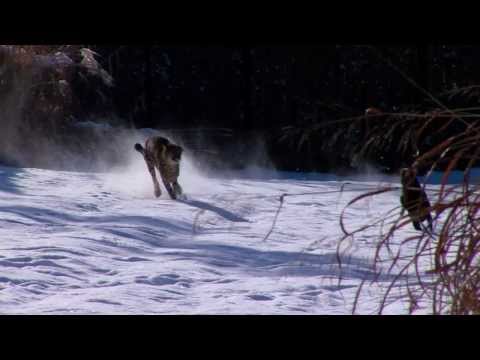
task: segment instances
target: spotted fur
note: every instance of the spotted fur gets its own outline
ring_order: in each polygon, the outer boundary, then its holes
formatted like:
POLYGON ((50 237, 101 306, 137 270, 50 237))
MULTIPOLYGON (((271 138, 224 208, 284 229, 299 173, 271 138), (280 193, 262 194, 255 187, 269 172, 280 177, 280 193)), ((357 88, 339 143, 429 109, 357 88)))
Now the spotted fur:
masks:
POLYGON ((403 208, 402 212, 407 209, 409 215, 416 230, 421 230, 420 222, 427 220, 430 231, 432 231, 432 218, 430 212, 430 203, 425 192, 421 187, 416 175, 416 169, 402 168, 400 173, 402 188, 402 193, 400 200, 403 208))
POLYGON ((161 195, 160 186, 155 173, 155 168, 159 171, 162 181, 169 194, 172 199, 175 199, 183 193, 181 186, 178 182, 179 168, 183 148, 170 142, 168 139, 159 136, 155 136, 147 139, 145 143, 145 147, 137 143, 134 148, 143 155, 149 171, 151 175, 154 187, 154 193, 157 198, 161 195))

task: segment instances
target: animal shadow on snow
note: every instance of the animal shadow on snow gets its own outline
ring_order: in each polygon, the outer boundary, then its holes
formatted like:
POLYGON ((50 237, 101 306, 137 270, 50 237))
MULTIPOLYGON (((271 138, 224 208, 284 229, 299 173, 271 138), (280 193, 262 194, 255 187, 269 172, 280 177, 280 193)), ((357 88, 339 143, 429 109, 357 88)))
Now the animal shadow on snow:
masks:
MULTIPOLYGON (((0 213, 10 213, 52 226, 60 227, 59 231, 65 231, 61 227, 81 224, 94 230, 124 240, 115 242, 85 237, 86 241, 100 242, 104 245, 127 249, 132 253, 142 252, 148 255, 157 256, 159 247, 167 251, 162 252, 162 256, 168 256, 172 261, 193 260, 200 264, 219 269, 235 269, 249 273, 254 276, 292 276, 313 277, 324 276, 389 281, 397 275, 393 274, 381 274, 378 278, 368 260, 354 256, 343 259, 342 271, 338 265, 336 253, 315 254, 297 251, 263 250, 241 246, 240 244, 223 245, 215 243, 190 241, 191 223, 179 221, 172 222, 166 219, 153 218, 148 216, 76 216, 48 209, 20 206, 9 207, 0 207, 0 213), (140 243, 146 245, 139 248, 140 243)), ((182 201, 187 204, 214 211, 224 217, 233 221, 247 221, 242 218, 227 211, 199 201, 182 201)))
POLYGON ((189 200, 178 199, 177 201, 200 209, 207 210, 213 212, 226 219, 233 222, 247 222, 249 221, 227 210, 221 208, 202 201, 197 200, 193 200, 187 199, 189 200))

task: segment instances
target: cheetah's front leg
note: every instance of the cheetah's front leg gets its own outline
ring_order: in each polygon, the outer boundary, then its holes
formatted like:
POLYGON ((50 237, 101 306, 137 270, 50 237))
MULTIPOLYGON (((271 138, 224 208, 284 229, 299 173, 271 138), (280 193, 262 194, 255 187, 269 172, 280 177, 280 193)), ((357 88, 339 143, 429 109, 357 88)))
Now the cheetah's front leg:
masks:
POLYGON ((153 162, 145 158, 145 161, 147 165, 149 171, 151 175, 154 187, 154 193, 157 198, 161 196, 161 192, 159 183, 156 176, 155 169, 153 162))
POLYGON ((162 177, 162 180, 165 187, 171 198, 175 200, 177 196, 170 183, 168 182, 162 177))
POLYGON ((172 183, 174 192, 175 192, 177 196, 182 196, 183 192, 182 188, 178 182, 179 181, 176 181, 172 183))

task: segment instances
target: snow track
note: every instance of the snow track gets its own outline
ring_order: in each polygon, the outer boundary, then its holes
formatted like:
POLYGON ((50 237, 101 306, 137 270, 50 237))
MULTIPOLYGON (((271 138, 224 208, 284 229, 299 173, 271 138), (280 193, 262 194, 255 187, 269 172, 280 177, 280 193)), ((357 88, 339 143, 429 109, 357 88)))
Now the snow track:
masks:
MULTIPOLYGON (((371 259, 379 229, 372 230, 353 241, 340 269, 337 262, 336 249, 340 238, 339 215, 347 202, 364 191, 366 185, 377 186, 375 182, 353 182, 349 186, 350 192, 338 193, 341 183, 337 181, 318 181, 289 178, 241 178, 225 179, 201 176, 189 168, 183 170, 180 180, 189 200, 173 201, 167 198, 164 190, 161 198, 156 199, 144 164, 138 161, 135 165, 112 173, 86 173, 0 167, 0 313, 15 314, 327 314, 350 314, 355 293, 362 279, 372 277, 371 259), (282 193, 324 192, 326 193, 286 197, 274 228, 265 242, 264 237, 271 229, 282 193)), ((355 225, 372 220, 377 215, 398 205, 397 194, 387 193, 353 207, 345 217, 355 225)), ((373 285, 359 303, 361 312, 370 313, 374 310, 380 295, 373 285)), ((393 313, 406 313, 406 305, 400 301, 390 307, 393 313)), ((378 286, 391 280, 391 275, 378 278, 378 286)))

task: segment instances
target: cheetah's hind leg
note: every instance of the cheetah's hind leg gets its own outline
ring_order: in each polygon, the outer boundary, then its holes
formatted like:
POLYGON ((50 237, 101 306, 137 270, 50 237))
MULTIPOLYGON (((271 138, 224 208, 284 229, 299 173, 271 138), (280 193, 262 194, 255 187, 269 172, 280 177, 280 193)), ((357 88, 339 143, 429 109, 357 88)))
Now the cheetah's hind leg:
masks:
POLYGON ((422 228, 419 221, 413 221, 412 223, 414 228, 419 231, 423 230, 422 229, 422 228))
POLYGON ((177 196, 177 198, 185 200, 187 199, 184 193, 182 188, 178 182, 177 180, 176 182, 172 183, 174 192, 177 196))
POLYGON ((145 161, 147 165, 148 170, 151 176, 154 188, 154 194, 157 198, 161 196, 161 192, 160 185, 157 179, 155 172, 155 168, 153 162, 145 157, 145 161))
POLYGON ((166 179, 162 177, 162 180, 165 187, 167 191, 170 196, 171 199, 176 200, 177 197, 175 192, 172 186, 166 179))

